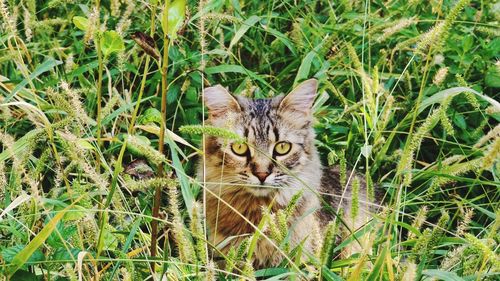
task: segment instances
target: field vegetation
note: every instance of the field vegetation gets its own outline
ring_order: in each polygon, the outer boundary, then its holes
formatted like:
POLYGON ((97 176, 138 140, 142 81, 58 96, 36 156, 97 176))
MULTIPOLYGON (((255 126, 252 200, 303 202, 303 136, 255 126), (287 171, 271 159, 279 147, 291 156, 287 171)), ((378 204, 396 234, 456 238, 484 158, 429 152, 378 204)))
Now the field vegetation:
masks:
POLYGON ((500 122, 500 3, 484 0, 291 1, 201 0, 148 1, 0 0, 0 279, 13 280, 423 280, 499 280, 500 122), (345 182, 350 180, 348 168, 362 173, 371 191, 383 193, 383 206, 375 219, 356 233, 339 239, 339 222, 332 223, 317 252, 304 256, 300 247, 291 248, 287 242, 287 213, 268 214, 260 226, 288 257, 278 267, 256 270, 250 263, 257 239, 263 239, 260 230, 225 257, 225 265, 212 260, 213 247, 206 239, 203 201, 205 190, 195 175, 196 165, 203 153, 201 143, 203 133, 232 137, 231 133, 203 126, 206 116, 201 89, 221 83, 233 93, 262 98, 288 92, 300 82, 313 77, 319 80, 319 94, 314 106, 318 146, 324 165, 339 165, 345 182), (341 251, 363 233, 369 233, 368 248, 351 256, 341 256, 341 251))

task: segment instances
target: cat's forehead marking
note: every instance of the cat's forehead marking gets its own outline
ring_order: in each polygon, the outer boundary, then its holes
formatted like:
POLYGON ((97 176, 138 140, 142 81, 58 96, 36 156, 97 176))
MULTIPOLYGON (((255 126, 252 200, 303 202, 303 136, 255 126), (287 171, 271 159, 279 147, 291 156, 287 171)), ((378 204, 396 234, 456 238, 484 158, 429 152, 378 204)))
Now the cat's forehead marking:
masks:
POLYGON ((271 99, 256 99, 258 100, 253 100, 248 103, 247 111, 250 117, 262 120, 264 118, 270 118, 270 112, 272 109, 271 99))
POLYGON ((276 137, 273 133, 276 128, 274 122, 275 116, 273 107, 271 99, 258 99, 249 101, 246 105, 245 111, 246 115, 246 125, 249 131, 249 137, 252 138, 253 137, 256 144, 264 146, 268 144, 272 141, 276 141, 276 137))
POLYGON ((305 138, 309 133, 309 124, 303 125, 297 124, 301 119, 286 118, 279 113, 279 105, 283 97, 279 96, 269 99, 256 99, 254 100, 239 96, 237 98, 241 107, 239 123, 237 127, 238 132, 251 143, 263 150, 267 151, 272 144, 279 141, 288 141, 294 143, 303 143, 305 138))

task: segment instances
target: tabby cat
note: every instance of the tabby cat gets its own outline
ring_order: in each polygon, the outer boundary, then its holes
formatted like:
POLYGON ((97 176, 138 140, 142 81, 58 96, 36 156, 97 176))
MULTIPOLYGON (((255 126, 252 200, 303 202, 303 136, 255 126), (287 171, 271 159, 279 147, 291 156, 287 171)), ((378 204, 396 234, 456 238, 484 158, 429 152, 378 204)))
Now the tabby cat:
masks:
MULTIPOLYGON (((219 85, 205 89, 204 96, 209 115, 208 123, 213 126, 230 130, 247 140, 243 143, 233 142, 212 135, 205 138, 205 165, 201 164, 198 173, 199 178, 205 180, 207 190, 207 218, 209 242, 217 246, 224 254, 231 246, 237 246, 245 237, 254 232, 262 217, 262 209, 271 206, 272 212, 287 206, 291 199, 299 190, 303 190, 303 194, 298 202, 297 208, 290 223, 291 229, 290 243, 292 247, 302 243, 305 250, 312 253, 316 250, 318 239, 312 237, 315 232, 320 234, 331 219, 335 218, 331 211, 327 213, 322 206, 326 201, 335 211, 339 207, 343 209, 344 219, 352 232, 363 225, 370 219, 373 211, 368 207, 366 195, 366 185, 360 176, 359 211, 356 218, 351 218, 351 185, 343 190, 338 169, 322 167, 314 141, 312 106, 316 96, 318 82, 314 79, 310 79, 297 86, 292 92, 285 96, 280 95, 273 98, 252 100, 241 96, 232 96, 226 89, 219 85), (326 194, 321 201, 319 194, 326 194)), ((254 267, 276 266, 284 257, 268 239, 260 238, 253 257, 254 267)))

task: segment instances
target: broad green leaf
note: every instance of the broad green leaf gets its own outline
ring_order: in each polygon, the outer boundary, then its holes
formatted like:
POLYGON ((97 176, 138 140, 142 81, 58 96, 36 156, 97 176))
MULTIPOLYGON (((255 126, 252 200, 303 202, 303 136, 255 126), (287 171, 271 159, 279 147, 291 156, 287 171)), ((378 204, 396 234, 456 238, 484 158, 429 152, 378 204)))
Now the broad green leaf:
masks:
POLYGON ((253 15, 244 21, 241 26, 235 34, 230 43, 228 49, 231 49, 252 26, 260 20, 260 17, 255 15, 253 15))
POLYGON ((20 251, 13 259, 10 266, 7 270, 7 275, 10 276, 12 275, 26 263, 36 250, 40 248, 45 241, 50 235, 56 227, 58 222, 62 219, 68 210, 74 206, 70 205, 63 210, 57 213, 43 228, 29 243, 29 244, 20 251))
POLYGON ((88 19, 84 17, 78 16, 74 16, 73 18, 73 22, 77 28, 83 31, 86 31, 88 28, 88 19))
POLYGON ((75 205, 73 210, 67 212, 63 219, 63 221, 74 221, 78 220, 82 218, 88 213, 88 209, 82 206, 76 205, 75 205))
POLYGON ((45 241, 46 245, 47 245, 53 248, 58 248, 65 247, 65 242, 66 237, 71 237, 76 234, 77 230, 76 224, 74 223, 70 223, 64 224, 65 217, 71 212, 67 212, 64 216, 62 220, 58 223, 55 229, 49 236, 45 241))
POLYGON ((458 126, 460 128, 465 130, 467 128, 467 124, 465 119, 463 115, 461 114, 454 114, 453 117, 454 124, 458 126))
POLYGON ((47 258, 48 260, 55 261, 61 261, 74 260, 74 259, 78 254, 81 250, 76 248, 68 248, 70 249, 63 247, 56 249, 52 256, 47 258))
POLYGON ((280 267, 276 268, 268 268, 262 269, 255 271, 255 277, 269 277, 276 276, 281 274, 290 273, 290 270, 286 268, 283 268, 280 267))
POLYGON ((464 281, 464 279, 458 276, 456 273, 452 272, 445 271, 434 269, 426 269, 428 270, 423 270, 423 274, 427 276, 435 278, 439 280, 448 281, 464 281))
MULTIPOLYGON (((271 275, 272 277, 264 280, 268 281, 272 281, 289 280, 295 280, 291 278, 294 277, 296 277, 298 274, 295 272, 288 272, 284 273, 275 275, 271 275)), ((265 269, 268 270, 273 270, 271 269, 265 269)), ((300 278, 299 279, 300 281, 300 278)))
POLYGON ((139 118, 138 123, 143 125, 145 124, 152 123, 161 124, 162 122, 161 113, 158 109, 154 108, 148 108, 144 113, 143 112, 139 118))
POLYGON ((500 88, 500 72, 497 67, 493 66, 487 70, 485 77, 485 84, 490 87, 496 88, 500 88))
POLYGON ((11 278, 11 280, 28 281, 33 281, 44 280, 42 275, 37 275, 34 273, 28 271, 22 270, 18 270, 11 278))
POLYGON ((466 52, 470 50, 473 46, 474 40, 473 36, 469 35, 466 35, 464 39, 462 45, 463 43, 463 51, 466 52))
POLYGON ((119 242, 115 234, 110 231, 105 227, 103 230, 104 231, 103 236, 104 241, 103 241, 105 246, 105 250, 108 250, 115 251, 118 245, 118 241, 119 242))
MULTIPOLYGON (((25 246, 26 245, 17 245, 10 247, 6 248, 1 251, 1 255, 7 264, 8 263, 12 262, 14 258, 25 246)), ((41 250, 37 249, 38 250, 34 251, 32 255, 28 258, 27 262, 33 262, 42 261, 46 258, 45 257, 41 250)))
POLYGON ((184 20, 185 16, 185 12, 186 0, 177 0, 167 4, 168 9, 164 9, 162 16, 162 27, 164 34, 168 35, 168 37, 172 40, 176 39, 178 30, 182 27, 184 20))
POLYGON ((103 34, 100 42, 102 51, 105 57, 106 57, 112 54, 112 53, 121 51, 125 49, 124 43, 122 37, 115 31, 105 31, 103 34))

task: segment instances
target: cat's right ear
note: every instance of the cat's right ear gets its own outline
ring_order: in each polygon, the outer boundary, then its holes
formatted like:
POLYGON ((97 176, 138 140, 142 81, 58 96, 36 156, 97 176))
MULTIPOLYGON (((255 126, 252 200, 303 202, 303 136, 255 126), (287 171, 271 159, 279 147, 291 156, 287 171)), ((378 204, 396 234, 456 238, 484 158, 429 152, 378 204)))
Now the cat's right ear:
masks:
POLYGON ((310 79, 301 83, 292 90, 281 102, 279 107, 282 112, 286 112, 295 114, 297 116, 303 116, 307 117, 311 116, 312 112, 312 108, 316 95, 317 91, 318 83, 316 79, 310 79))
POLYGON ((237 101, 225 88, 220 85, 216 85, 216 86, 205 88, 203 93, 205 104, 209 110, 209 114, 210 118, 217 118, 227 114, 230 112, 240 112, 241 110, 240 106, 237 101))

